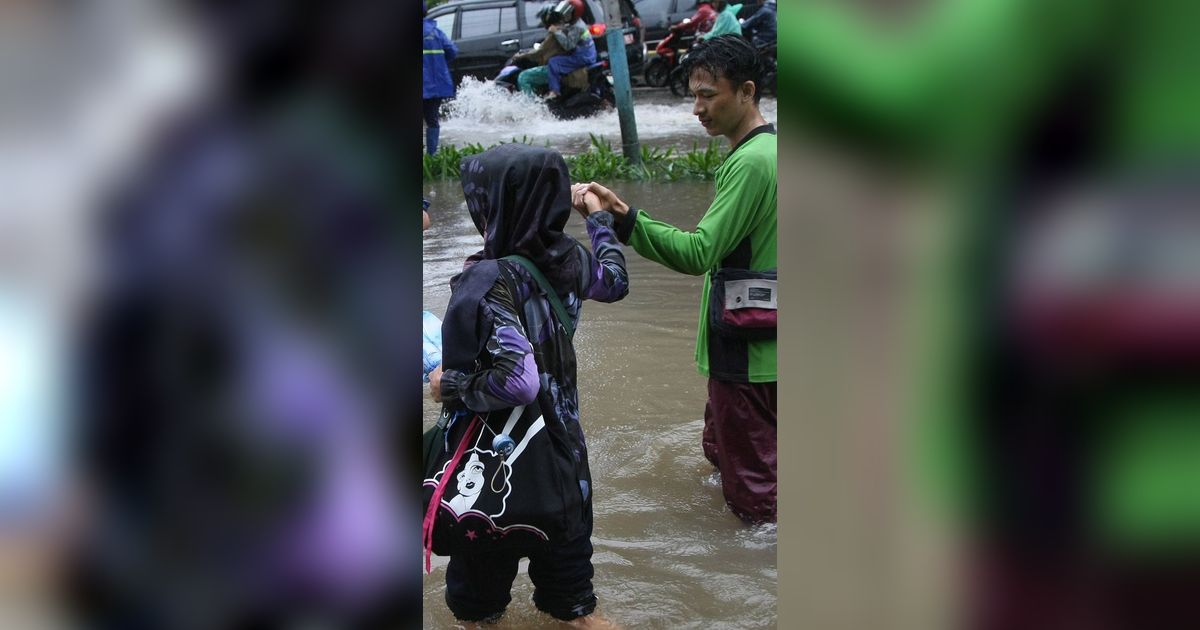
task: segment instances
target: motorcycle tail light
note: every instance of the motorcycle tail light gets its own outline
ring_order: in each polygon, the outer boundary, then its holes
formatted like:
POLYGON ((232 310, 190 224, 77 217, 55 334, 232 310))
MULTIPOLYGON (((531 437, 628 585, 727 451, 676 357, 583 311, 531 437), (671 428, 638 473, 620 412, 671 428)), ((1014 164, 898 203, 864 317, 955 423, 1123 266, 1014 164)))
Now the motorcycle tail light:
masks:
POLYGON ((606 23, 598 23, 592 24, 589 28, 589 32, 594 36, 599 36, 604 34, 606 30, 606 23))

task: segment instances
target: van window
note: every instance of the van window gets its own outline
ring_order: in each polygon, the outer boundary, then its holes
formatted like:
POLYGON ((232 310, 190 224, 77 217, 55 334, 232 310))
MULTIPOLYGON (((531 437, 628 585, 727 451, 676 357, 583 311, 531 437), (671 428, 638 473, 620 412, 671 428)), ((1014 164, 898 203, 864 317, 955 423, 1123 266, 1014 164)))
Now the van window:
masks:
POLYGON ((500 13, 500 8, 482 8, 484 9, 463 10, 461 14, 461 27, 460 38, 464 39, 499 33, 500 13))
POLYGON ((693 12, 696 6, 696 0, 678 0, 676 8, 676 12, 680 12, 684 11, 693 12))
POLYGON ((454 38, 454 33, 453 29, 457 13, 452 11, 434 18, 436 26, 449 38, 454 38))
POLYGON ((531 1, 522 2, 525 8, 524 10, 525 26, 529 28, 541 28, 541 23, 537 14, 542 7, 549 6, 553 6, 553 3, 548 2, 544 3, 540 3, 531 1))
POLYGON ((500 32, 508 32, 519 31, 516 18, 516 11, 515 7, 502 7, 500 15, 500 32))

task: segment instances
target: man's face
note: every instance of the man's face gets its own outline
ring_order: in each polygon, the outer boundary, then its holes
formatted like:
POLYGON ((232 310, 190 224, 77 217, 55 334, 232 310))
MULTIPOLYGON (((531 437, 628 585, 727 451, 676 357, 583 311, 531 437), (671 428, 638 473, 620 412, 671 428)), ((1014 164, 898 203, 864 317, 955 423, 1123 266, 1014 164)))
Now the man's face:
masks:
POLYGON ((728 135, 736 131, 753 106, 753 101, 738 91, 727 78, 714 76, 703 68, 695 68, 690 75, 689 86, 695 98, 693 113, 710 136, 728 135))

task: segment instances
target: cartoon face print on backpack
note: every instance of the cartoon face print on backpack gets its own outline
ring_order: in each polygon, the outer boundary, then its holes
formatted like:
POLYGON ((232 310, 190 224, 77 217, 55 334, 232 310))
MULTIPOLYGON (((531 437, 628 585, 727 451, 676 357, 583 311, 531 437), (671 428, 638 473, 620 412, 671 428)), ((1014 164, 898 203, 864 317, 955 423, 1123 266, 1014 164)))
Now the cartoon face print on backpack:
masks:
POLYGON ((465 463, 447 487, 443 500, 455 514, 461 515, 470 510, 478 511, 493 517, 503 515, 508 494, 511 489, 509 479, 512 471, 497 454, 489 450, 472 449, 465 463))
POLYGON ((457 475, 457 487, 458 495, 453 497, 449 502, 450 507, 457 513, 461 514, 472 507, 483 489, 485 481, 484 477, 485 465, 480 461, 477 453, 473 453, 464 468, 457 475))

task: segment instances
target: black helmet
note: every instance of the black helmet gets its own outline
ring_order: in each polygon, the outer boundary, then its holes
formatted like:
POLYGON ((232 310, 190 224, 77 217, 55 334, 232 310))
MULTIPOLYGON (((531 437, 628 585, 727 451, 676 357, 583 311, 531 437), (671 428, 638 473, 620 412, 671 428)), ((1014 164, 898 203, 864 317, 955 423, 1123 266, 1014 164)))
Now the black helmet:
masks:
POLYGON ((560 22, 565 24, 569 24, 574 22, 577 16, 575 7, 571 0, 561 0, 553 9, 554 14, 557 15, 560 22))
POLYGON ((543 27, 547 27, 557 22, 559 18, 555 13, 555 6, 548 4, 539 9, 536 15, 543 27))

